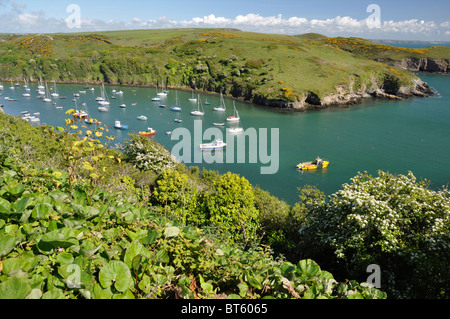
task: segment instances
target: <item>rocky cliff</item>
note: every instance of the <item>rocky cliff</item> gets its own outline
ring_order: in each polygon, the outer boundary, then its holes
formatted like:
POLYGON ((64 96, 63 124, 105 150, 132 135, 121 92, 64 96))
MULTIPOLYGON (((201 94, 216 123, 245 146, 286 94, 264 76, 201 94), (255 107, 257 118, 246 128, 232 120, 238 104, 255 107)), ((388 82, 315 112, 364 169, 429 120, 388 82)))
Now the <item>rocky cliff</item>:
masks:
POLYGON ((418 78, 414 79, 411 86, 400 86, 398 83, 388 78, 382 82, 372 79, 372 85, 368 87, 364 85, 358 90, 353 90, 351 85, 340 85, 336 86, 336 93, 329 94, 322 98, 312 92, 305 93, 300 101, 293 102, 274 100, 267 100, 263 98, 255 97, 252 101, 257 104, 278 108, 292 109, 302 111, 325 108, 332 106, 338 106, 355 104, 360 103, 363 99, 372 97, 386 99, 400 100, 404 98, 415 96, 422 97, 430 96, 434 94, 429 85, 418 78))
POLYGON ((445 59, 421 58, 406 57, 399 61, 394 61, 390 63, 394 66, 400 68, 413 72, 424 72, 437 73, 448 74, 450 71, 450 59, 445 59))

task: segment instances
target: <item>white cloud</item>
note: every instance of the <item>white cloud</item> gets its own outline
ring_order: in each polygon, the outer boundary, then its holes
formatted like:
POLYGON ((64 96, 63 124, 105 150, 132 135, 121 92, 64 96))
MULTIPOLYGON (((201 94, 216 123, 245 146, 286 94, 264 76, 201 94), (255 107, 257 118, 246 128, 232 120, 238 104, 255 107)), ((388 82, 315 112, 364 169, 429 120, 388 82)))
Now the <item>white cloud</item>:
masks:
MULTIPOLYGON (((176 21, 165 17, 160 17, 156 19, 142 20, 141 18, 135 17, 128 21, 111 20, 107 21, 82 16, 81 29, 69 29, 63 19, 57 19, 45 16, 43 12, 25 13, 25 8, 19 1, 13 1, 17 9, 0 15, 0 31, 5 32, 49 32, 98 31, 128 29, 184 28, 219 27, 235 28, 248 31, 271 33, 298 34, 313 32, 320 33, 330 36, 355 36, 373 38, 409 39, 426 40, 450 40, 448 30, 450 26, 450 21, 438 23, 414 19, 399 21, 384 21, 376 28, 370 28, 367 19, 358 20, 348 16, 339 16, 327 19, 310 19, 294 16, 285 18, 281 14, 269 16, 261 16, 260 14, 250 13, 229 18, 212 14, 187 20, 176 21)), ((10 1, 0 1, 0 5, 4 5, 10 1)))
POLYGON ((21 13, 17 15, 17 21, 18 23, 23 25, 34 26, 38 24, 41 19, 41 15, 37 13, 21 13))

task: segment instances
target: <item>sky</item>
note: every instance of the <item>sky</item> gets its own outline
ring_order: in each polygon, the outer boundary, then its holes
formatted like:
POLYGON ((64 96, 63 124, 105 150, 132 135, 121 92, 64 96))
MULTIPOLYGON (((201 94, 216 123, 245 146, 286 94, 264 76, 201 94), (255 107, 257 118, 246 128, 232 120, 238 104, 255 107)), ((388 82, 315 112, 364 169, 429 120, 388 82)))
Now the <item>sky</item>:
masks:
POLYGON ((327 0, 304 1, 300 0, 181 0, 68 0, 0 0, 0 33, 42 33, 65 32, 89 32, 113 30, 138 29, 224 27, 256 32, 286 34, 290 35, 314 32, 330 36, 354 36, 374 39, 450 41, 450 0, 390 0, 349 0, 345 1, 327 0))

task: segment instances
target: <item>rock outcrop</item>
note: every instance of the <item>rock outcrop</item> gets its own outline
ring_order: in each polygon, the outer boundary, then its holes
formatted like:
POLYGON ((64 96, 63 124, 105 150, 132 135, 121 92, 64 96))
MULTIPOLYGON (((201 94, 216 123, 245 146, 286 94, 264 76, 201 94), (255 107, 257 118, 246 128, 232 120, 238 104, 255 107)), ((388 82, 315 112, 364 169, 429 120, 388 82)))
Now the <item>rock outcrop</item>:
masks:
POLYGON ((338 106, 355 104, 360 103, 363 99, 371 97, 394 100, 400 100, 407 97, 415 96, 424 97, 434 95, 433 91, 427 83, 417 78, 413 80, 411 86, 400 86, 388 77, 384 82, 380 83, 373 78, 370 89, 364 85, 357 91, 350 89, 345 85, 340 85, 336 86, 336 93, 326 95, 322 99, 312 92, 305 93, 300 101, 294 102, 275 100, 268 100, 261 97, 254 98, 252 102, 258 104, 278 108, 297 110, 302 111, 325 108, 332 106, 338 106))
POLYGON ((421 58, 420 59, 411 57, 407 57, 402 59, 401 61, 394 61, 390 63, 394 66, 400 68, 413 72, 426 72, 435 73, 450 74, 450 59, 445 59, 421 58))
POLYGON ((349 89, 347 85, 340 85, 336 86, 336 93, 326 95, 322 99, 317 95, 312 92, 305 93, 300 101, 295 102, 275 100, 268 100, 261 97, 254 98, 252 102, 261 105, 277 108, 289 109, 303 111, 315 109, 319 109, 334 106, 350 105, 360 103, 363 99, 372 97, 385 99, 398 100, 412 96, 425 97, 433 95, 434 93, 427 83, 417 78, 413 80, 411 86, 400 86, 397 82, 393 81, 388 77, 384 82, 380 83, 373 78, 370 89, 364 85, 358 90, 349 89))

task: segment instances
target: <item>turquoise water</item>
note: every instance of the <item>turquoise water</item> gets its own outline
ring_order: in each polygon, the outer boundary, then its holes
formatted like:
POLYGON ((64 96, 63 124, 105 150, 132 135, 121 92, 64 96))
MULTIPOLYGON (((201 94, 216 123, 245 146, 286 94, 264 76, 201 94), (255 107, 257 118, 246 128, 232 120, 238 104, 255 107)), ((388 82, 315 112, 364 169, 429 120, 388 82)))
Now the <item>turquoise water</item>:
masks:
MULTIPOLYGON (((335 108, 314 112, 284 112, 235 101, 244 128, 268 128, 269 155, 271 148, 271 128, 279 129, 279 167, 276 174, 265 175, 260 173, 261 166, 269 166, 261 162, 249 163, 249 158, 243 163, 204 163, 195 165, 224 173, 230 171, 246 177, 252 183, 293 204, 298 200, 297 188, 306 185, 314 185, 329 195, 341 189, 342 184, 350 182, 350 178, 365 170, 375 176, 379 169, 393 173, 405 174, 410 170, 419 178, 426 178, 432 182, 431 187, 439 188, 450 183, 450 77, 442 75, 419 75, 437 91, 437 95, 427 98, 413 98, 401 101, 382 101, 368 100, 360 105, 343 108, 335 108), (313 160, 318 156, 330 160, 330 165, 327 169, 314 172, 298 172, 294 166, 299 162, 313 160)), ((85 88, 81 85, 58 85, 59 94, 68 98, 57 100, 56 106, 35 98, 36 84, 31 84, 31 98, 21 97, 24 90, 21 85, 11 92, 9 83, 4 83, 3 97, 15 97, 18 101, 0 100, 6 114, 19 115, 22 111, 39 112, 41 123, 57 126, 63 125, 66 110, 74 107, 74 103, 86 102, 86 107, 77 105, 108 126, 113 126, 116 119, 130 127, 125 131, 110 129, 116 137, 115 143, 123 143, 129 132, 139 132, 150 126, 158 131, 153 138, 170 150, 180 141, 171 140, 172 135, 167 135, 165 131, 171 131, 183 126, 193 133, 195 117, 189 113, 198 106, 188 100, 192 92, 177 91, 182 112, 174 112, 169 109, 175 102, 175 91, 171 90, 168 96, 160 102, 152 102, 151 98, 157 94, 155 88, 106 87, 111 98, 111 89, 122 90, 124 94, 112 99, 109 112, 98 112, 95 97, 100 96, 100 87, 96 87, 94 92, 87 90, 85 94, 81 94, 77 102, 72 102, 72 94, 85 88), (147 121, 139 121, 136 117, 142 114, 148 117, 147 121), (182 119, 183 123, 174 123, 175 118, 182 119), (123 103, 127 104, 126 109, 118 106, 123 103), (160 103, 166 104, 166 108, 159 107, 160 103), (62 109, 55 108, 62 105, 62 109)), ((204 106, 205 115, 202 119, 203 130, 212 127, 214 122, 225 122, 225 118, 233 113, 231 100, 226 99, 227 113, 215 112, 211 109, 219 103, 219 96, 201 95, 201 100, 211 102, 209 106, 204 106)), ((192 147, 192 160, 199 151, 195 143, 192 147)), ((215 155, 226 159, 224 151, 215 155)), ((224 132, 229 125, 218 129, 224 132)), ((247 145, 246 153, 252 150, 247 145)))

